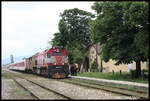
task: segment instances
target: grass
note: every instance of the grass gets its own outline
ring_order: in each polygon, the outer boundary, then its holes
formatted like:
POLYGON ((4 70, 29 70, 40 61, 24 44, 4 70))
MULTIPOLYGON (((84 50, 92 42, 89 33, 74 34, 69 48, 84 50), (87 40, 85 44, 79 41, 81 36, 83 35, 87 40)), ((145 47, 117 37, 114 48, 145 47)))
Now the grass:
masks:
POLYGON ((18 85, 17 83, 16 85, 15 81, 13 85, 15 89, 13 90, 12 95, 15 99, 36 99, 34 97, 30 95, 31 94, 19 86, 18 85))
MULTIPOLYGON (((13 82, 9 85, 13 87, 13 89, 10 93, 11 95, 10 94, 10 99, 18 99, 16 100, 21 99, 36 99, 29 94, 31 93, 29 93, 25 90, 19 86, 17 86, 19 85, 14 82, 13 82)), ((17 74, 15 74, 8 72, 3 72, 5 73, 1 73, 2 80, 3 79, 10 79, 15 78, 17 74)))
POLYGON ((1 73, 1 77, 5 79, 11 79, 10 75, 9 74, 9 73, 4 72, 6 73, 1 73))
POLYGON ((97 78, 105 79, 112 80, 129 81, 132 82, 144 83, 148 83, 149 81, 148 82, 148 77, 149 73, 144 73, 144 76, 142 77, 137 78, 133 76, 127 72, 122 72, 121 76, 120 73, 114 73, 114 74, 110 72, 110 73, 95 72, 86 72, 84 73, 78 73, 78 76, 90 77, 97 78))

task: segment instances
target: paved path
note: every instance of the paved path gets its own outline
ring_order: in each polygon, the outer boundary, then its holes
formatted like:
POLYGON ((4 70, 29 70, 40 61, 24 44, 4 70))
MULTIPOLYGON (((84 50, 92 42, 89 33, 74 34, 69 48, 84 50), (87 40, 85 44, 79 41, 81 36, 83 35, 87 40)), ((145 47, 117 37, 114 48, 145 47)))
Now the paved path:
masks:
POLYGON ((117 84, 128 85, 137 86, 138 87, 149 88, 149 85, 147 84, 139 83, 133 82, 123 81, 111 80, 101 79, 88 77, 74 76, 69 76, 73 78, 78 78, 83 79, 97 81, 104 82, 117 84))

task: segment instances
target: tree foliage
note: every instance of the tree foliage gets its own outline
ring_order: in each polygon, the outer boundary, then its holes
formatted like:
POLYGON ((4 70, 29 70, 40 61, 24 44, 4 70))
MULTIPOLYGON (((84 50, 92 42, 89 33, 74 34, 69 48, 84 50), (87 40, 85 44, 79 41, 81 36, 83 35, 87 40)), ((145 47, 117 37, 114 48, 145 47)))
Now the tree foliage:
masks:
POLYGON ((72 60, 75 62, 80 61, 81 63, 81 57, 82 59, 84 55, 88 49, 90 41, 90 27, 89 23, 94 16, 89 12, 81 10, 77 8, 73 8, 75 9, 68 9, 64 10, 64 12, 60 14, 61 18, 59 22, 59 33, 55 33, 54 36, 53 40, 52 38, 52 44, 54 45, 58 45, 67 48, 67 50, 73 55, 69 55, 71 56, 75 59, 72 60))
MULTIPOLYGON (((148 19, 148 3, 144 2, 136 2, 132 3, 128 3, 124 4, 124 11, 125 9, 124 18, 124 22, 128 29, 129 29, 129 30, 131 34, 133 29, 134 30, 137 32, 133 34, 135 35, 134 38, 134 42, 136 49, 140 49, 138 50, 140 54, 142 54, 145 59, 144 60, 147 58, 148 58, 148 54, 149 38, 148 28, 149 24, 148 19)), ((137 61, 139 57, 140 58, 139 56, 137 59, 137 61)))
POLYGON ((77 47, 75 46, 77 42, 81 44, 80 45, 83 47, 86 47, 87 45, 90 41, 90 29, 89 31, 90 27, 89 22, 90 21, 92 17, 94 17, 90 12, 84 11, 77 8, 72 9, 66 10, 61 14, 59 15, 63 18, 59 21, 61 21, 65 24, 59 27, 62 28, 60 27, 65 27, 66 31, 66 33, 65 33, 68 38, 69 39, 65 40, 69 42, 67 44, 72 46, 73 47, 77 47))
MULTIPOLYGON (((103 44, 103 51, 102 49, 103 55, 103 59, 106 63, 110 59, 117 60, 116 65, 118 65, 122 63, 131 63, 134 61, 139 64, 141 60, 142 61, 146 61, 148 58, 148 53, 149 45, 148 40, 149 42, 148 31, 148 24, 149 26, 148 17, 148 3, 146 2, 95 2, 93 6, 92 5, 92 9, 96 11, 97 15, 97 18, 93 21, 91 23, 91 33, 92 33, 91 37, 94 43, 98 42, 102 42, 100 43, 103 44)), ((138 67, 139 73, 140 71, 140 67, 138 67)))

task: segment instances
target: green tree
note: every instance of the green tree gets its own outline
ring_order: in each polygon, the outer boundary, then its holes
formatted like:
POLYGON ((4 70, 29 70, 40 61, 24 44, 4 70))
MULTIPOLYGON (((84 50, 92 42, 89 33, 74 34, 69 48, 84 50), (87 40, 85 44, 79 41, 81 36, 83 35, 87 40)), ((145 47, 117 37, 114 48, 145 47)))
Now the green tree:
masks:
POLYGON ((90 41, 90 36, 89 38, 90 32, 90 28, 89 21, 90 21, 92 17, 94 17, 90 12, 84 11, 77 8, 73 8, 75 9, 70 9, 66 10, 62 13, 59 15, 63 18, 59 21, 61 21, 65 24, 59 27, 66 27, 63 29, 66 29, 66 33, 65 33, 68 38, 66 41, 68 41, 67 45, 68 43, 70 46, 75 48, 77 46, 75 46, 77 42, 83 47, 87 47, 87 45, 90 41))
POLYGON ((130 3, 125 3, 124 6, 125 13, 124 14, 124 22, 131 34, 133 29, 134 30, 138 33, 136 33, 134 38, 134 42, 137 48, 139 49, 140 53, 142 53, 144 57, 144 58, 148 58, 148 54, 149 38, 148 27, 149 29, 148 14, 148 3, 146 2, 132 2, 134 3, 128 2, 130 3))
POLYGON ((57 46, 61 45, 61 38, 60 33, 54 33, 54 39, 53 37, 52 41, 49 42, 53 45, 51 46, 57 46))
POLYGON ((95 2, 91 9, 93 9, 97 12, 97 16, 96 20, 92 21, 91 24, 91 30, 92 34, 91 37, 95 43, 100 41, 103 45, 103 51, 102 49, 103 54, 102 56, 104 61, 106 62, 110 59, 117 60, 116 65, 123 63, 128 64, 126 63, 131 63, 134 61, 136 62, 136 66, 137 76, 141 76, 141 72, 140 61, 146 61, 148 58, 148 51, 149 47, 148 40, 149 42, 148 33, 148 24, 149 26, 148 17, 148 4, 145 2, 95 2))
POLYGON ((82 59, 84 55, 87 51, 89 47, 90 39, 90 27, 89 23, 94 16, 89 12, 81 10, 77 8, 73 8, 75 9, 67 9, 62 13, 60 14, 61 18, 59 22, 59 33, 55 33, 54 36, 53 40, 52 38, 52 43, 53 45, 57 45, 65 47, 72 55, 70 55, 74 58, 73 61, 75 62, 80 60, 81 57, 82 59))
POLYGON ((51 42, 52 46, 60 46, 65 47, 68 43, 69 45, 70 40, 68 40, 68 36, 65 22, 62 20, 60 20, 58 26, 60 32, 56 33, 54 33, 54 37, 51 42))

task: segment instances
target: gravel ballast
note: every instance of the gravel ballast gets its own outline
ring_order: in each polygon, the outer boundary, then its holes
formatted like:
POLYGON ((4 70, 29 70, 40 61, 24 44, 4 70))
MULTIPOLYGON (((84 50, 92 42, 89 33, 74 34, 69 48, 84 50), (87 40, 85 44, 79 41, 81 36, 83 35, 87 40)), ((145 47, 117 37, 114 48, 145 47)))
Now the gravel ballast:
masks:
POLYGON ((114 94, 101 90, 94 89, 83 87, 76 85, 71 84, 58 81, 45 79, 45 80, 40 78, 33 81, 41 84, 49 88, 51 88, 60 92, 71 97, 75 99, 135 99, 135 98, 124 96, 122 96, 114 94))

